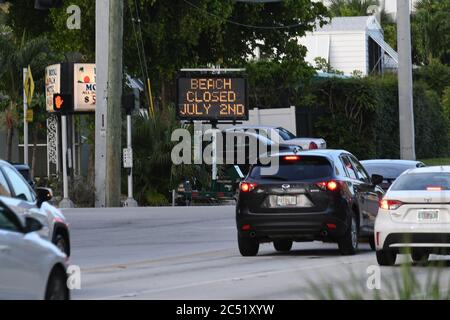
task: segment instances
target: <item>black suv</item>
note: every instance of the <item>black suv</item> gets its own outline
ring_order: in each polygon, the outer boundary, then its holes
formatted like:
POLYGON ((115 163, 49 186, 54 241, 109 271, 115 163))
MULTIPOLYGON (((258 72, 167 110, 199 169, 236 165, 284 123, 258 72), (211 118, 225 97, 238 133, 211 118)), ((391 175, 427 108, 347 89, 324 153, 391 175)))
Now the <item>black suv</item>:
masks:
POLYGON ((243 256, 255 256, 258 252, 260 242, 273 242, 276 251, 290 251, 293 242, 321 240, 325 242, 337 242, 341 253, 347 255, 356 254, 360 237, 368 239, 373 250, 374 246, 373 233, 374 221, 378 211, 378 204, 385 192, 377 185, 383 181, 383 177, 378 175, 370 177, 356 158, 345 150, 317 150, 313 151, 287 152, 278 154, 266 159, 259 164, 253 166, 247 176, 241 184, 236 209, 239 250, 243 256), (269 161, 279 161, 275 170, 270 171, 269 161))

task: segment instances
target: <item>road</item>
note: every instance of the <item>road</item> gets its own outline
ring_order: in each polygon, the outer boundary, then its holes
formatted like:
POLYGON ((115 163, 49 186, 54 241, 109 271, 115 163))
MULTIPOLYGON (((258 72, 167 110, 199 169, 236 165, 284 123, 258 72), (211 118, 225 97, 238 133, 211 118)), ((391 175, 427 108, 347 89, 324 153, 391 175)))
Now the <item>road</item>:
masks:
MULTIPOLYGON (((336 291, 337 297, 346 298, 340 289, 345 288, 358 291, 366 298, 372 298, 378 290, 369 290, 366 285, 368 277, 367 267, 377 265, 375 255, 366 244, 361 244, 360 254, 353 256, 340 256, 336 244, 308 243, 295 243, 291 253, 276 253, 270 244, 263 244, 257 257, 241 257, 237 248, 233 206, 215 207, 88 209, 68 209, 64 212, 71 226, 72 250, 71 264, 80 266, 82 273, 82 288, 72 292, 73 299, 268 299, 316 299, 321 297, 313 287, 320 288, 321 293, 331 287, 336 291)), ((401 266, 381 268, 381 291, 388 299, 394 290, 388 288, 400 278, 401 266)), ((432 256, 432 259, 443 259, 448 264, 441 276, 441 284, 448 284, 450 279, 449 257, 432 256)), ((415 275, 424 283, 429 273, 429 267, 412 266, 415 275)))

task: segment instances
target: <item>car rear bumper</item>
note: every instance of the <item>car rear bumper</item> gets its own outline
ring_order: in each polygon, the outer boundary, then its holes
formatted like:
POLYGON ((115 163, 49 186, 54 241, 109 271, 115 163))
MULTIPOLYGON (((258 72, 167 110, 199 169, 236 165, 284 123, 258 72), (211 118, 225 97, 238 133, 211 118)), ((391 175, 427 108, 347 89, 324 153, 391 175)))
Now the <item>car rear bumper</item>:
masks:
POLYGON ((440 249, 445 249, 450 250, 450 224, 446 223, 441 223, 437 224, 433 223, 404 223, 394 222, 390 217, 388 213, 379 213, 375 225, 375 242, 377 250, 385 250, 389 249, 399 251, 403 248, 417 248, 440 249))
POLYGON ((240 235, 257 239, 261 242, 279 239, 289 239, 295 241, 330 240, 334 240, 344 234, 348 227, 344 216, 342 219, 335 216, 332 211, 326 211, 324 212, 293 214, 258 214, 237 212, 237 228, 240 235))

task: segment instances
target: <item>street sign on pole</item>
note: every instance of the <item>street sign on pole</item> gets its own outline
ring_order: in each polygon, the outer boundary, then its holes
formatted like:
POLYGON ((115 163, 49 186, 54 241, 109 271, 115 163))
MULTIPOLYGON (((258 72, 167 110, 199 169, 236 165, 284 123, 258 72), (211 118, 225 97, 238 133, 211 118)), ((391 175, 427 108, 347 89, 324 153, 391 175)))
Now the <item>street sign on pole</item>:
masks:
POLYGON ((34 92, 35 86, 31 70, 30 66, 29 65, 26 74, 26 76, 24 81, 24 85, 25 95, 27 100, 27 104, 30 105, 31 105, 32 100, 34 92))

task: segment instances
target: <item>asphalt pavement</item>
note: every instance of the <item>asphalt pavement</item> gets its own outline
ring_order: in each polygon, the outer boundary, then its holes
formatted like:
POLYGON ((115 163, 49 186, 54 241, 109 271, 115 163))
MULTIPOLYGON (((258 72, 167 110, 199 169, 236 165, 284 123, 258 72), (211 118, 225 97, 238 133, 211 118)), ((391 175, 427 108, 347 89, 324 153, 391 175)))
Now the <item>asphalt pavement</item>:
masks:
MULTIPOLYGON (((401 265, 380 268, 381 291, 368 289, 367 282, 378 275, 375 253, 371 251, 368 244, 361 244, 359 253, 354 256, 341 256, 335 244, 324 244, 320 242, 295 243, 290 253, 276 253, 271 244, 263 244, 257 257, 241 257, 237 248, 234 207, 230 206, 213 207, 135 208, 100 209, 68 209, 64 211, 71 227, 72 251, 71 264, 81 266, 81 289, 72 292, 73 299, 273 299, 319 299, 323 293, 328 297, 349 298, 352 293, 359 293, 365 298, 373 298, 378 294, 386 298, 396 298, 395 284, 401 280, 401 265)), ((440 283, 443 289, 448 288, 450 277, 450 257, 431 256, 433 260, 443 260, 446 266, 441 272, 440 283)), ((429 266, 411 265, 413 273, 424 286, 430 273, 429 266)), ((410 257, 403 256, 398 260, 408 262, 410 257)))

